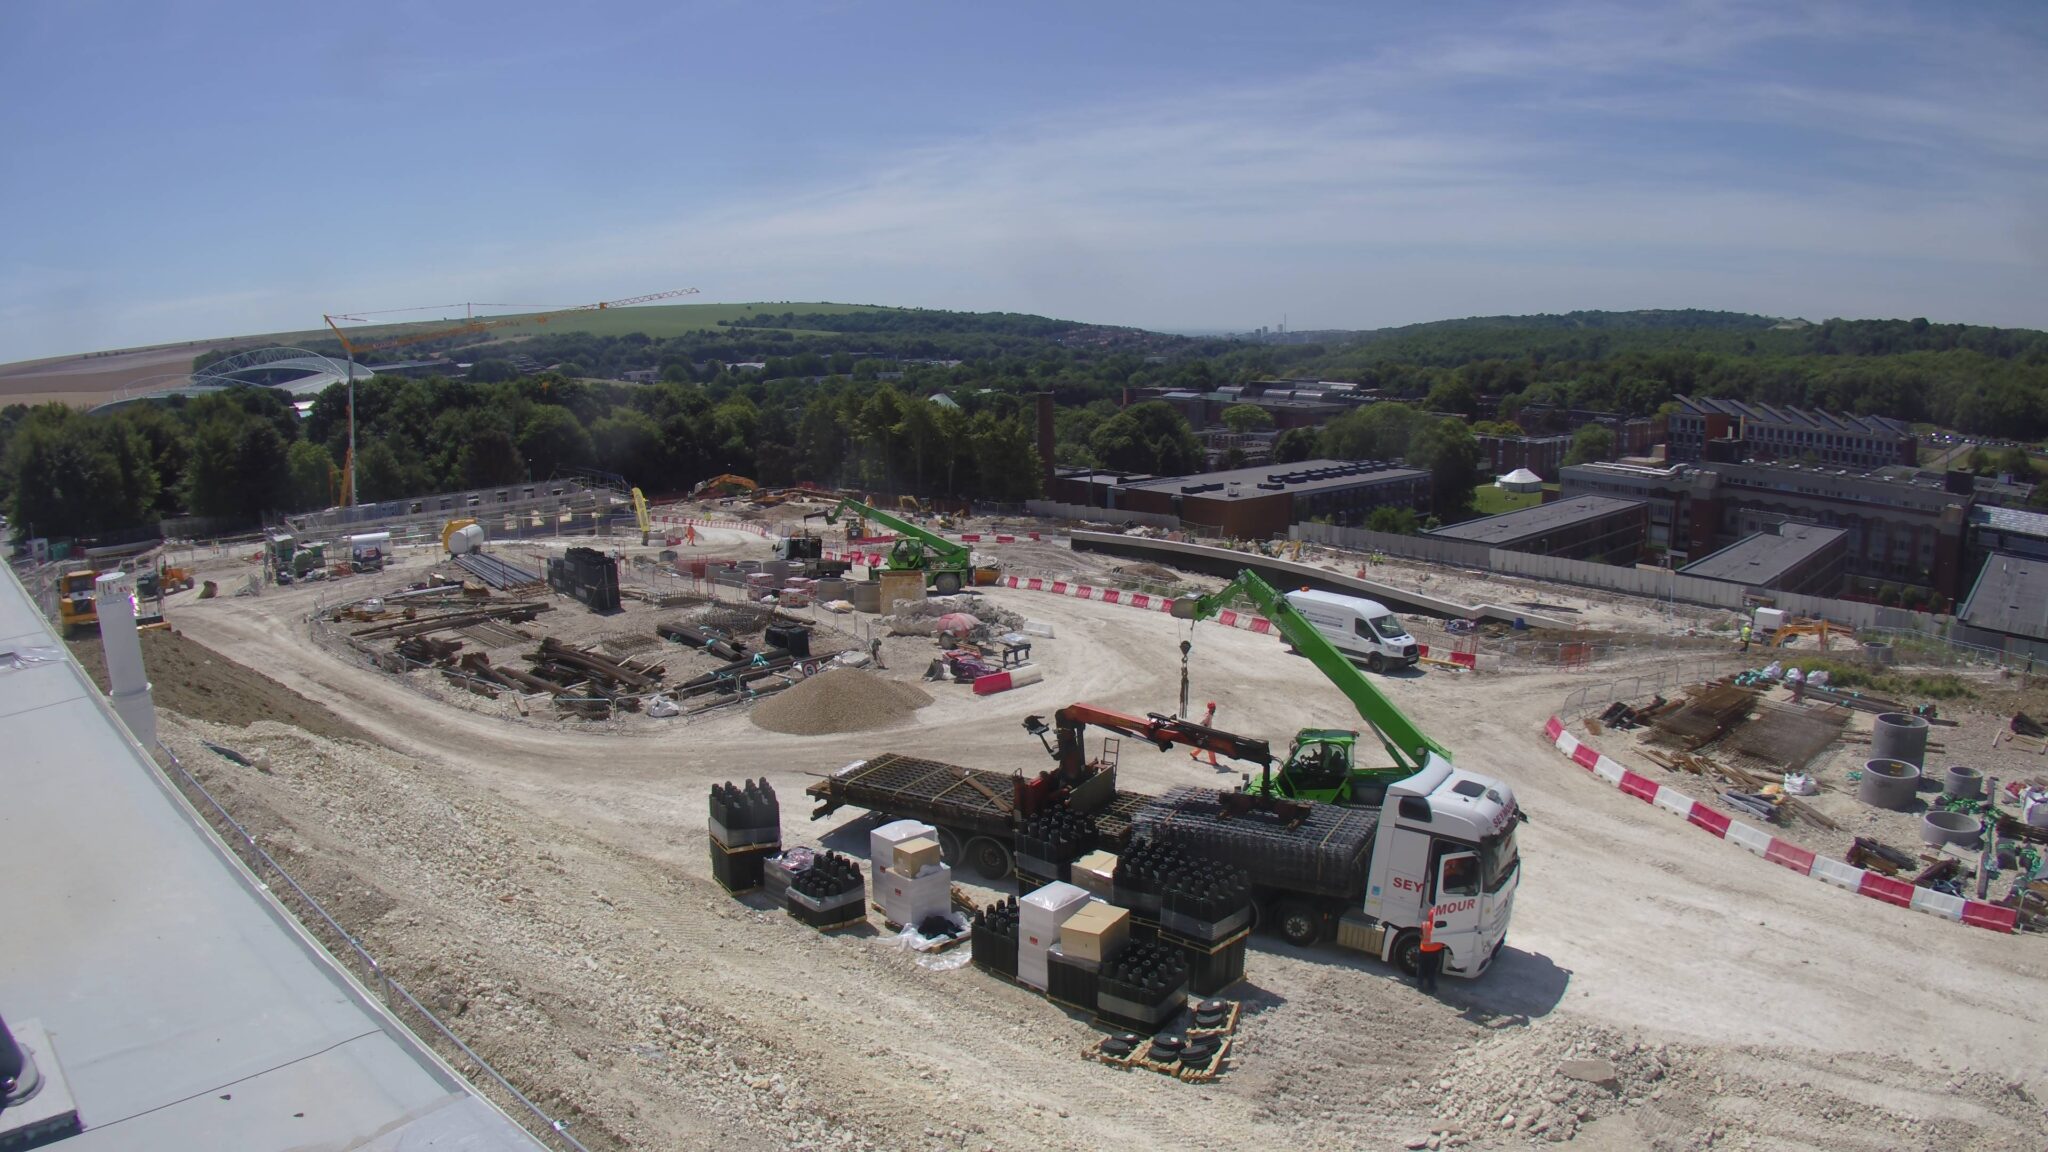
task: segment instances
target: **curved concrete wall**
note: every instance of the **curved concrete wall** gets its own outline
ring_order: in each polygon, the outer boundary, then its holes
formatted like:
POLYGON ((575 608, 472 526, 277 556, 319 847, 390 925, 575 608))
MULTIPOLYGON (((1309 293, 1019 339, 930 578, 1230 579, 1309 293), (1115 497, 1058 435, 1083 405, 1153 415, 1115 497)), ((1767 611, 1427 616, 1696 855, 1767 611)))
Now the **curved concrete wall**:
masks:
POLYGON ((1576 623, 1546 617, 1521 609, 1487 605, 1469 605, 1335 572, 1324 568, 1219 547, 1087 531, 1071 532, 1072 547, 1078 551, 1093 551, 1142 559, 1228 578, 1248 568, 1284 591, 1306 586, 1320 590, 1370 597, 1399 612, 1427 614, 1447 618, 1469 618, 1511 621, 1519 617, 1530 625, 1565 630, 1577 629, 1576 623))

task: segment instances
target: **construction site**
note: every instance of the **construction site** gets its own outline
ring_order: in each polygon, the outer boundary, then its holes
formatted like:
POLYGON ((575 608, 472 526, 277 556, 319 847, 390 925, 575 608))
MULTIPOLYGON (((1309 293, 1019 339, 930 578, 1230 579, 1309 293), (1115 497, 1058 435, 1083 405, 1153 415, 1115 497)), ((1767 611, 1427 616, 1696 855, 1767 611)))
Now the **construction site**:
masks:
MULTIPOLYGON (((637 492, 573 486, 389 506, 282 526, 265 540, 166 552, 141 635, 168 773, 246 860, 329 948, 376 958, 354 974, 540 1141, 569 1149, 1090 1149, 1106 1147, 2040 1149, 2048 1138, 2048 727, 2048 687, 2024 671, 1967 664, 1772 612, 1736 613, 1302 545, 1239 550, 1153 531, 1030 517, 949 516, 832 493, 721 487, 652 507, 637 492)), ((99 639, 78 627, 73 652, 104 680, 99 639)))

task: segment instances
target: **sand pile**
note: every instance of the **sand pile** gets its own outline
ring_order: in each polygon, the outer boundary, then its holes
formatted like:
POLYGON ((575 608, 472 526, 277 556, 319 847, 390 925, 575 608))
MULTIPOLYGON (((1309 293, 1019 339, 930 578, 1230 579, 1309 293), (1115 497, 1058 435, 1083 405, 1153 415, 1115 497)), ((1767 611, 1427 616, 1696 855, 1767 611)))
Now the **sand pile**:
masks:
POLYGON ((930 704, 933 698, 914 685, 892 681, 862 669, 833 669, 808 679, 764 701, 752 710, 753 723, 767 730, 793 734, 808 735, 863 731, 888 727, 910 718, 916 710, 930 704))

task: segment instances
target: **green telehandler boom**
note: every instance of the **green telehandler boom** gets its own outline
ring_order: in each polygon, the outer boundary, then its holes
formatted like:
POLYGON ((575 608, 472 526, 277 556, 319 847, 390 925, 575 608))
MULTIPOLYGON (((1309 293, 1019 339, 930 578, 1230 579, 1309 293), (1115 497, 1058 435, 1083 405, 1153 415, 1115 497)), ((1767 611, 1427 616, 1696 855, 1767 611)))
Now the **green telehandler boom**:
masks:
POLYGON ((847 498, 831 509, 811 516, 823 516, 829 524, 836 524, 842 516, 852 515, 857 523, 870 521, 893 530, 898 536, 887 557, 886 567, 892 570, 921 570, 925 572, 928 590, 940 595, 949 595, 974 582, 974 564, 971 550, 965 546, 865 503, 847 498))
POLYGON ((1431 753, 1451 761, 1450 752, 1424 733, 1272 586, 1248 569, 1221 590, 1206 596, 1173 601, 1172 615, 1192 621, 1211 619, 1238 595, 1245 596, 1279 632, 1350 700, 1394 761, 1390 768, 1360 768, 1353 757, 1358 733, 1340 729, 1304 729, 1297 734, 1286 760, 1276 774, 1251 782, 1248 789, 1287 797, 1356 806, 1381 804, 1388 785, 1421 771, 1431 753))

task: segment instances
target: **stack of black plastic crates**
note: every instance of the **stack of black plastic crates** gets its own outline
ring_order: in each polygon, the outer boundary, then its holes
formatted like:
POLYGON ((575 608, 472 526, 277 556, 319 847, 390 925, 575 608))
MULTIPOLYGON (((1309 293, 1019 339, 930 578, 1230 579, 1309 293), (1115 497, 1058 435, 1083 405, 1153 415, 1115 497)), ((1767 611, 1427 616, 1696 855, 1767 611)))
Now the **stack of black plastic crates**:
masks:
POLYGON ((1242 978, 1251 917, 1252 886, 1248 872, 1208 860, 1197 860, 1167 878, 1162 895, 1159 940, 1179 946, 1188 958, 1190 988, 1199 995, 1213 995, 1242 978))
POLYGON ((1101 964, 1096 976, 1095 1007, 1098 1024, 1149 1035, 1157 1032, 1183 1008, 1188 986, 1188 963, 1183 949, 1165 941, 1133 942, 1101 964))
POLYGON ((1095 847, 1096 831, 1093 819, 1059 805, 1034 814, 1024 822, 1017 835, 1015 856, 1015 877, 1022 892, 1027 893, 1047 883, 1070 880, 1072 862, 1095 847))
POLYGON ((821 930, 848 927, 866 920, 867 893, 862 871, 856 862, 836 852, 829 852, 817 858, 810 868, 790 880, 786 907, 790 916, 821 930))
POLYGON ((765 860, 781 850, 781 828, 778 798, 766 778, 737 787, 729 782, 711 787, 709 818, 710 859, 714 876, 728 892, 736 895, 752 891, 763 886, 765 860))
POLYGON ((1252 893, 1249 873, 1179 845, 1149 838, 1134 840, 1119 857, 1114 884, 1115 902, 1133 911, 1133 939, 1156 939, 1182 950, 1189 965, 1189 984, 1198 994, 1211 995, 1242 978, 1250 925, 1252 893))
POLYGON ((1018 970, 1020 908, 1016 898, 1011 897, 981 909, 974 918, 970 933, 971 958, 975 965, 987 971, 1015 980, 1018 970))

